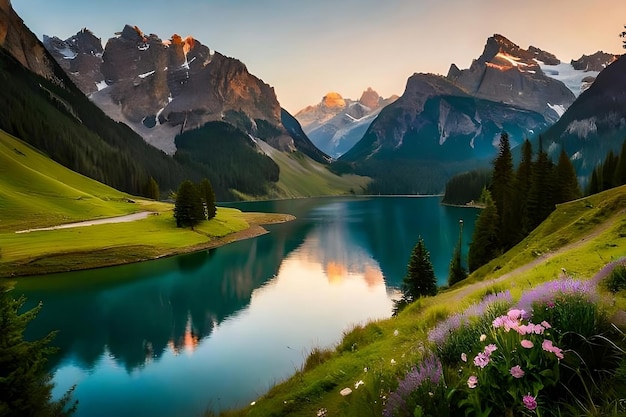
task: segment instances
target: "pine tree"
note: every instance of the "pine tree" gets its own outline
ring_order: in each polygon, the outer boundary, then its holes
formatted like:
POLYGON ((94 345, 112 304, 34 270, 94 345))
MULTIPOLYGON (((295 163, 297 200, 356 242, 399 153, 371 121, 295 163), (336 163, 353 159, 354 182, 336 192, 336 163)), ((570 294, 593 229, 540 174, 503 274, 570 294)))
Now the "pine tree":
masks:
POLYGON ((72 414, 76 406, 76 402, 69 409, 71 390, 66 393, 59 401, 51 401, 53 384, 51 381, 52 377, 46 370, 45 366, 48 356, 55 351, 49 345, 54 336, 54 332, 37 341, 24 341, 23 334, 28 323, 38 315, 42 304, 21 314, 19 313, 25 301, 23 297, 15 300, 4 286, 0 284, 0 416, 46 417, 53 416, 66 416, 72 414))
POLYGON ((206 219, 209 220, 215 217, 216 214, 215 197, 214 191, 212 185, 208 179, 204 178, 199 184, 200 194, 202 200, 205 208, 206 215, 206 219))
POLYGON ((501 233, 500 236, 500 245, 505 248, 511 247, 515 239, 516 233, 516 226, 520 220, 514 217, 514 181, 515 175, 513 169, 513 163, 508 134, 503 131, 500 138, 499 153, 494 162, 492 185, 492 197, 498 212, 501 233))
POLYGON ((176 220, 177 227, 191 227, 192 229, 203 220, 205 219, 204 209, 200 194, 196 186, 190 181, 188 180, 181 183, 178 190, 175 203, 174 212, 174 216, 176 220))
POLYGON ((527 138, 522 145, 522 153, 521 160, 515 178, 515 192, 514 217, 518 219, 517 226, 517 236, 515 237, 514 244, 520 241, 530 232, 529 225, 527 203, 528 197, 532 182, 532 169, 533 165, 532 158, 532 145, 527 138))
POLYGON ((449 266, 448 285, 451 286, 456 283, 461 281, 467 277, 467 270, 463 267, 462 258, 462 232, 463 222, 461 219, 459 223, 460 228, 459 233, 459 238, 452 258, 449 266))
POLYGON ((592 172, 591 177, 589 182, 587 195, 591 195, 599 193, 601 190, 601 171, 598 165, 592 172))
POLYGON ((538 226, 542 221, 546 219, 555 208, 553 186, 553 164, 546 152, 543 151, 542 143, 540 138, 540 146, 536 161, 533 165, 532 182, 528 198, 529 231, 538 226))
POLYGON ((624 140, 621 150, 618 163, 616 168, 615 177, 615 184, 618 186, 626 184, 626 140, 624 140))
POLYGON ((619 161, 619 157, 611 150, 607 155, 604 162, 602 166, 601 191, 607 190, 615 186, 615 174, 617 170, 619 161))
POLYGON ((571 162, 564 149, 562 149, 559 158, 555 171, 556 179, 555 178, 556 186, 554 190, 555 194, 554 200, 556 204, 574 200, 580 198, 581 194, 575 170, 571 162))
POLYGON ((403 281, 403 297, 406 301, 411 302, 422 296, 432 296, 437 294, 437 284, 434 272, 433 266, 430 260, 430 254, 426 248, 423 240, 420 235, 417 243, 413 249, 411 255, 407 269, 407 273, 403 281))
POLYGON ((499 222, 497 210, 490 193, 487 190, 482 198, 486 205, 480 214, 476 222, 468 255, 468 266, 470 273, 496 257, 500 250, 499 243, 499 222))

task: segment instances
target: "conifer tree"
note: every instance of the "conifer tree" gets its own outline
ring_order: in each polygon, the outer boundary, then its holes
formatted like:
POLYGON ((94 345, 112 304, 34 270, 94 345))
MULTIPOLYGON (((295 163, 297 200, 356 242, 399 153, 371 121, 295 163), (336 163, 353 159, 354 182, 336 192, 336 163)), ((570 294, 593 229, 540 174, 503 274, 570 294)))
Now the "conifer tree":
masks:
POLYGON ((610 150, 606 157, 602 166, 601 191, 607 190, 615 186, 615 174, 617 170, 619 161, 619 157, 611 150, 610 150))
POLYGON ((491 260, 496 257, 500 249, 499 242, 499 222, 497 209, 489 192, 486 190, 482 198, 486 206, 481 212, 476 222, 468 255, 468 266, 470 273, 491 260))
POLYGON ((204 208, 205 206, 206 219, 209 220, 215 217, 216 213, 215 196, 214 191, 212 185, 208 179, 204 178, 199 185, 201 199, 203 200, 204 208))
POLYGON ((555 191, 555 195, 554 199, 556 204, 574 200, 582 197, 575 170, 571 162, 564 149, 562 149, 559 158, 555 171, 556 179, 555 177, 556 186, 554 190, 555 191))
POLYGON ((403 297, 407 302, 411 302, 422 296, 432 296, 437 294, 437 284, 434 272, 433 266, 430 260, 430 254, 426 248, 423 240, 420 235, 417 243, 412 251, 407 269, 407 273, 403 281, 403 297))
POLYGON ((462 281, 463 279, 467 278, 467 273, 466 269, 462 266, 461 247, 461 242, 455 247, 455 250, 449 266, 448 285, 451 286, 458 282, 462 281))
POLYGON ((76 402, 69 408, 71 390, 66 393, 59 401, 52 401, 52 377, 45 367, 47 357, 55 351, 49 345, 54 336, 52 332, 42 339, 35 341, 24 341, 23 334, 28 323, 38 315, 42 305, 20 314, 25 298, 13 299, 4 284, 0 284, 0 416, 42 417, 59 416, 66 416, 72 414, 76 406, 76 402))
POLYGON ((174 216, 176 220, 177 227, 191 227, 192 229, 203 220, 205 219, 204 207, 197 187, 190 181, 185 180, 179 187, 176 198, 174 210, 174 216))
POLYGON ((500 246, 507 248, 511 247, 516 235, 516 226, 520 221, 514 217, 514 175, 512 156, 510 148, 509 136, 506 132, 502 132, 500 139, 499 152, 494 164, 492 183, 492 197, 498 212, 499 219, 500 235, 500 246))
POLYGON ((530 231, 529 226, 527 203, 528 196, 532 182, 532 169, 533 165, 532 158, 532 144, 527 138, 522 145, 522 153, 521 160, 515 178, 515 192, 514 217, 518 219, 517 226, 517 234, 514 243, 521 241, 530 231))
POLYGON ((152 177, 150 177, 147 187, 146 194, 146 196, 154 200, 158 201, 160 198, 160 191, 159 186, 156 180, 152 177))
POLYGON ((597 166, 592 172, 589 183, 587 195, 591 195, 599 193, 601 190, 601 172, 599 168, 601 166, 597 166))
POLYGON ((616 168, 615 177, 615 184, 618 186, 626 184, 626 140, 623 141, 618 163, 616 168))
POLYGON ((539 138, 539 150, 536 161, 533 165, 532 182, 528 198, 529 231, 538 226, 555 209, 553 193, 553 164, 545 151, 543 151, 541 136, 539 138))

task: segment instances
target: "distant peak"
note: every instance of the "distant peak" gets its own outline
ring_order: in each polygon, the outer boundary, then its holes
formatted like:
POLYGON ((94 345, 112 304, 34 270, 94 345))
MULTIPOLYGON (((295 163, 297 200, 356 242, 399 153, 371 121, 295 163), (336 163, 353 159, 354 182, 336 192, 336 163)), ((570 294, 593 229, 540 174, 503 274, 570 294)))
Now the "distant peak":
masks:
POLYGON ((363 105, 372 109, 379 107, 380 103, 380 97, 378 93, 369 86, 362 94, 358 102, 363 105))
POLYGON ((329 92, 323 97, 322 102, 322 106, 329 108, 342 108, 346 106, 346 102, 340 94, 336 92, 329 92))

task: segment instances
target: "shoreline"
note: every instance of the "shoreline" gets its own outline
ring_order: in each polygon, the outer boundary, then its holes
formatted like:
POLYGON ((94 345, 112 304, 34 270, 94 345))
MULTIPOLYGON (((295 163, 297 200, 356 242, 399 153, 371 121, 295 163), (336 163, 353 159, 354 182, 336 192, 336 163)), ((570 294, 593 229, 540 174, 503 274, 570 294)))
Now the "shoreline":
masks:
MULTIPOLYGON (((139 255, 127 254, 123 257, 107 257, 108 252, 115 253, 121 249, 130 251, 134 248, 147 247, 142 245, 136 245, 117 247, 103 247, 97 250, 66 252, 53 253, 41 258, 30 260, 34 262, 41 260, 67 256, 76 256, 95 255, 93 263, 78 263, 69 268, 63 265, 51 266, 44 272, 33 273, 26 264, 22 264, 19 272, 14 272, 8 275, 0 275, 0 279, 23 279, 33 276, 46 276, 60 273, 91 270, 161 259, 164 258, 218 248, 234 242, 255 238, 270 232, 262 226, 267 225, 284 223, 295 220, 295 216, 289 214, 269 213, 264 213, 261 221, 255 221, 246 215, 249 227, 220 237, 215 237, 202 243, 168 250, 163 250, 149 246, 157 252, 151 255, 147 253, 139 255)), ((243 214, 254 215, 255 213, 242 212, 243 214)))

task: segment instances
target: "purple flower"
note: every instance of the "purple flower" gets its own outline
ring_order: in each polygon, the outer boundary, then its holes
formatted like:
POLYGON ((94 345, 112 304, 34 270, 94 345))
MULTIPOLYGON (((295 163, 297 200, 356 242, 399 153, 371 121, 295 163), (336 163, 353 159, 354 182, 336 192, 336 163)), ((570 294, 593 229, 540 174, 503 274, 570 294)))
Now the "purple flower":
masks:
POLYGON ((523 348, 529 349, 533 347, 534 346, 533 342, 527 339, 522 339, 520 343, 523 348))
POLYGON ((490 360, 489 355, 488 355, 483 352, 482 352, 477 355, 476 356, 473 361, 475 365, 481 368, 481 369, 485 367, 489 362, 490 360))
POLYGON ((523 397, 522 401, 524 406, 529 410, 535 410, 537 407, 536 397, 531 396, 529 392, 528 394, 523 397))
POLYGON ((594 280, 586 281, 581 281, 567 277, 547 282, 523 293, 518 304, 519 309, 531 311, 534 303, 538 303, 546 306, 550 308, 554 307, 554 302, 557 297, 564 295, 576 295, 584 298, 590 301, 595 301, 598 297, 595 288, 596 284, 594 280))
POLYGON ((523 377, 525 373, 519 365, 516 365, 510 369, 510 372, 513 377, 518 379, 523 377))
POLYGON ((478 382, 478 378, 474 375, 472 375, 468 378, 467 383, 467 384, 470 389, 473 389, 477 386, 478 382))

